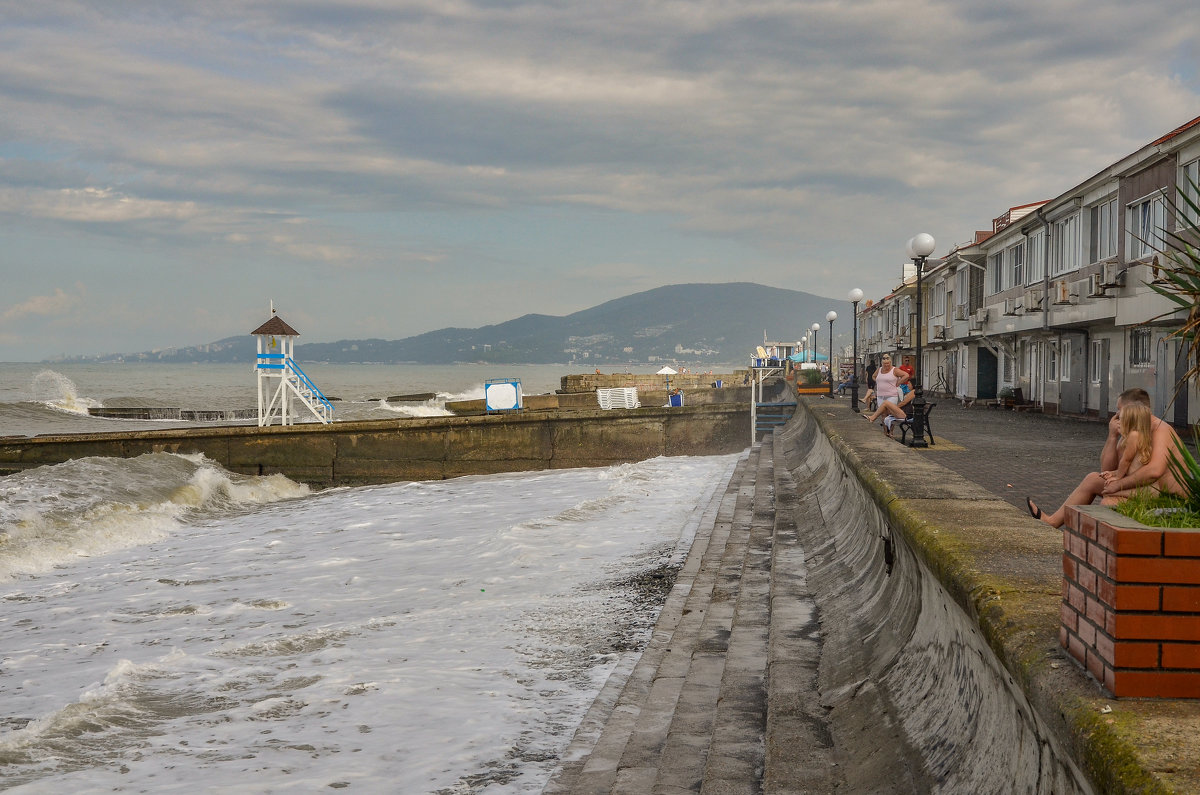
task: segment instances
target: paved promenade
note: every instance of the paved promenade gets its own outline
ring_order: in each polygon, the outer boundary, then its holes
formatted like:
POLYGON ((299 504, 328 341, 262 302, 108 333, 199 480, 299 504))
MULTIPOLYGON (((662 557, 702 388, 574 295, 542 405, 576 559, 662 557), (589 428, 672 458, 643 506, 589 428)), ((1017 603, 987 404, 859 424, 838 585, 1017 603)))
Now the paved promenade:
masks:
MULTIPOLYGON (((1099 456, 1107 434, 1107 426, 1101 421, 980 407, 963 408, 958 401, 930 399, 930 403, 938 403, 929 416, 936 443, 927 452, 934 460, 1025 511, 1025 499, 1028 495, 1043 509, 1055 510, 1086 474, 1099 468, 1099 456)), ((813 407, 849 411, 849 398, 809 402, 813 407)))

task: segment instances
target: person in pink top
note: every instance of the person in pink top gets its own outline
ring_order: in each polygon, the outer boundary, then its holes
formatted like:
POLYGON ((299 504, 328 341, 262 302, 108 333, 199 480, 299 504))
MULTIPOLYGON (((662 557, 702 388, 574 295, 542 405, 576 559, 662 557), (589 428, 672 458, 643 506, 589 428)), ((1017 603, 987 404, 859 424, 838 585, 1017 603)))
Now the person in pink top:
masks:
MULTIPOLYGON (((909 375, 902 370, 893 366, 890 355, 883 355, 880 366, 874 374, 876 399, 878 406, 873 414, 862 414, 871 422, 876 422, 887 410, 884 405, 888 403, 898 404, 900 400, 900 385, 909 381, 909 375)), ((890 428, 884 430, 890 435, 890 428)))

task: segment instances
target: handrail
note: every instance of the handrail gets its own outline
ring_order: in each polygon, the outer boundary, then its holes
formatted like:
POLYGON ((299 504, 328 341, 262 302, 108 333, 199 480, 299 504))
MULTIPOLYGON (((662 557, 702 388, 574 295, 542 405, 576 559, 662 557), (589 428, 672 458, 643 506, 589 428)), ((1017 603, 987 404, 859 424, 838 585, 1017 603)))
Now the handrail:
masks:
POLYGON ((334 408, 330 402, 308 377, 292 358, 285 358, 285 363, 288 369, 298 376, 298 377, 328 411, 332 414, 334 408))

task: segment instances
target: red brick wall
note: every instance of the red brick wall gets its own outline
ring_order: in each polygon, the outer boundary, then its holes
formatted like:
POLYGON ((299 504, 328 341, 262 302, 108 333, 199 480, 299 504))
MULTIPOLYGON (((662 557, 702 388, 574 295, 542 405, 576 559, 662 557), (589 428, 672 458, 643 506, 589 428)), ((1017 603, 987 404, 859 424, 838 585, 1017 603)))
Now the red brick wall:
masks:
MULTIPOLYGON (((1200 530, 1157 528, 1133 528, 1112 523, 1122 518, 1098 519, 1090 509, 1076 510, 1068 509, 1068 524, 1064 527, 1063 584, 1060 637, 1063 647, 1116 697, 1200 698, 1200 530)), ((1109 511, 1095 511, 1102 517, 1116 517, 1109 511)))

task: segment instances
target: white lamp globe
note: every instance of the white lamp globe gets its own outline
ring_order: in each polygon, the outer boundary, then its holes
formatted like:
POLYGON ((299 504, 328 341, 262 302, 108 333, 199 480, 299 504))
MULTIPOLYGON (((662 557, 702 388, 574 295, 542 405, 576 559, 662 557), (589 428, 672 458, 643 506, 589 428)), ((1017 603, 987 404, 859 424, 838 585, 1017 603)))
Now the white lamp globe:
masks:
POLYGON ((837 318, 837 312, 832 310, 827 313, 826 317, 826 321, 831 322, 835 321, 837 318))
POLYGON ((848 297, 851 302, 854 303, 860 302, 863 298, 864 294, 862 290, 858 288, 854 288, 849 291, 848 297))
POLYGON ((814 323, 811 328, 811 330, 815 333, 813 334, 819 333, 821 327, 819 323, 814 323))
POLYGON ((909 242, 910 255, 917 257, 927 257, 932 254, 936 246, 934 238, 930 235, 926 233, 920 233, 912 238, 909 242))

